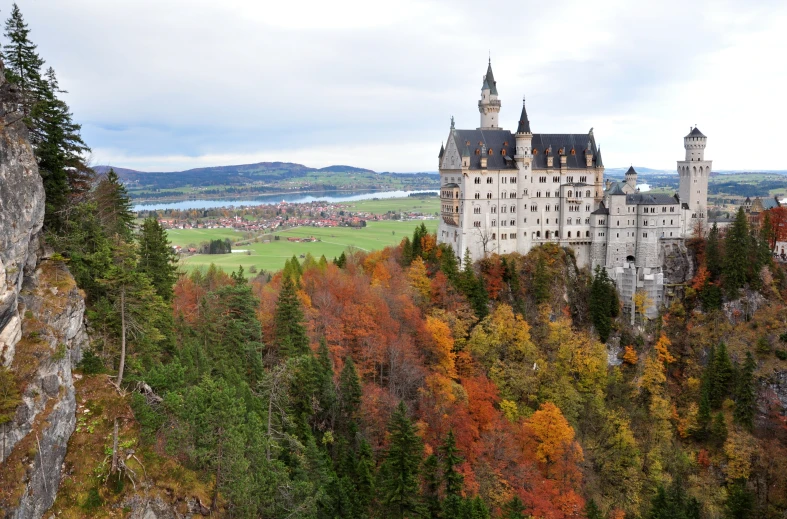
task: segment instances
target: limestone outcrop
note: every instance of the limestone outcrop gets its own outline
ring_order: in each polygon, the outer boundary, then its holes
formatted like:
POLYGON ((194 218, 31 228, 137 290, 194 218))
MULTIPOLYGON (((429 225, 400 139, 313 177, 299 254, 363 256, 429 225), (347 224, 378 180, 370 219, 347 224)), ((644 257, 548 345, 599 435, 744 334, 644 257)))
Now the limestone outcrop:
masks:
POLYGON ((26 129, 16 108, 14 88, 4 81, 0 64, 0 363, 10 370, 21 396, 12 420, 0 426, 0 517, 20 519, 41 518, 54 501, 60 481, 61 469, 68 441, 74 429, 76 404, 71 367, 78 362, 87 339, 83 321, 85 306, 84 299, 67 268, 60 262, 50 260, 41 235, 45 204, 44 189, 26 129))

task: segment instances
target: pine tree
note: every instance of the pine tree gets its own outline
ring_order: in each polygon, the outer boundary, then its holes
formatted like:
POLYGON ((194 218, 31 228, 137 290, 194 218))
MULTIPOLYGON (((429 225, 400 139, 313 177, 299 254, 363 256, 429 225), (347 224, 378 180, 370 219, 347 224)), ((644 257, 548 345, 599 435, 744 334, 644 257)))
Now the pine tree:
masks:
MULTIPOLYGON (((18 6, 14 2, 11 14, 5 25, 5 36, 9 43, 3 46, 2 55, 6 67, 5 72, 7 81, 16 84, 20 94, 20 105, 18 109, 23 115, 30 127, 30 116, 34 107, 41 98, 41 92, 46 89, 40 72, 45 61, 38 55, 36 45, 31 42, 29 38, 30 31, 18 6)), ((33 137, 33 145, 38 144, 33 137)))
POLYGON ((590 499, 587 503, 585 508, 585 512, 587 519, 605 519, 601 511, 598 507, 593 499, 590 499))
POLYGON ((460 274, 458 262, 453 248, 444 244, 439 245, 442 249, 441 253, 440 268, 443 273, 449 281, 455 288, 459 288, 459 280, 460 274))
POLYGON ((458 466, 463 460, 456 445, 456 439, 452 431, 449 431, 443 443, 440 447, 442 475, 442 479, 445 485, 445 497, 443 508, 445 517, 456 517, 459 513, 461 508, 462 500, 463 475, 456 470, 458 466))
POLYGON ((402 242, 402 265, 405 267, 409 266, 413 260, 413 250, 412 243, 409 238, 410 237, 405 237, 402 242))
POLYGON ((728 432, 724 416, 722 412, 718 412, 714 418, 710 430, 710 438, 717 448, 719 448, 723 445, 727 438, 728 432))
POLYGON ((362 395, 362 390, 359 378, 354 365, 352 358, 348 356, 339 377, 339 400, 340 398, 339 409, 343 423, 354 421, 360 408, 362 395))
POLYGON ((424 260, 423 255, 423 238, 428 235, 428 231, 426 228, 424 223, 421 223, 415 230, 413 235, 412 246, 412 259, 421 256, 424 260))
POLYGON ((724 400, 729 394, 734 375, 734 370, 727 351, 726 344, 721 342, 713 358, 713 366, 710 372, 710 390, 709 392, 711 407, 715 409, 719 408, 724 400))
POLYGON ((388 428, 390 443, 380 468, 380 475, 379 494, 386 516, 399 519, 419 517, 422 513, 421 496, 419 490, 419 476, 423 453, 423 444, 421 439, 416 433, 415 427, 407 415, 407 409, 402 401, 392 415, 388 428))
POLYGON ((131 207, 131 203, 126 189, 113 169, 112 168, 98 184, 94 194, 98 219, 107 237, 115 241, 119 240, 128 242, 132 241, 132 233, 134 217, 131 207))
POLYGON ((771 238, 773 234, 773 229, 769 212, 765 211, 763 214, 757 239, 757 247, 758 265, 759 267, 768 266, 772 263, 772 255, 771 238))
POLYGON ((652 501, 650 519, 700 519, 700 509, 699 502, 694 498, 688 496, 681 478, 677 477, 673 481, 669 488, 666 490, 660 485, 652 501))
MULTIPOLYGON (((502 519, 525 519, 525 508, 524 504, 517 494, 502 507, 502 519)), ((586 507, 587 519, 603 519, 602 515, 595 516, 591 516, 586 507)), ((595 507, 595 503, 591 500, 588 505, 592 503, 595 507)))
POLYGON ((597 265, 591 286, 590 299, 590 307, 592 320, 601 341, 606 342, 612 330, 612 318, 617 316, 619 304, 615 285, 608 276, 605 269, 597 265))
POLYGON ((711 421, 711 410, 710 399, 707 386, 702 387, 698 412, 696 429, 691 433, 696 439, 701 440, 706 438, 708 434, 711 421))
POLYGON ((173 297, 173 287, 177 279, 177 260, 165 230, 159 223, 157 219, 151 216, 143 222, 139 236, 139 256, 138 269, 150 279, 159 296, 166 302, 170 302, 173 297))
MULTIPOLYGON (((439 494, 440 487, 439 466, 439 462, 436 456, 433 454, 426 458, 423 469, 425 518, 430 519, 438 519, 441 517, 442 507, 439 494)), ((447 517, 456 517, 451 515, 447 515, 447 517)))
POLYGON ((345 252, 342 252, 338 258, 334 260, 334 264, 340 268, 344 268, 346 264, 347 259, 346 258, 345 252))
POLYGON ((731 296, 737 296, 738 290, 746 284, 748 280, 750 241, 747 217, 742 207, 740 207, 737 213, 733 225, 727 230, 724 247, 725 251, 724 259, 723 278, 726 289, 731 296))
POLYGON ((472 306, 478 319, 483 319, 488 314, 487 295, 482 280, 477 277, 474 271, 469 249, 467 249, 463 260, 463 268, 459 276, 459 289, 465 295, 472 306))
POLYGON ((722 257, 720 249, 720 236, 717 224, 714 222, 709 232, 705 249, 705 257, 706 267, 710 275, 711 281, 716 281, 720 278, 722 271, 722 257))
POLYGON ((754 380, 754 372, 756 368, 756 363, 751 352, 747 352, 746 359, 742 368, 738 376, 735 393, 735 405, 733 413, 733 418, 734 422, 750 430, 753 428, 756 400, 756 388, 754 380))
POLYGON ((274 332, 280 353, 285 357, 291 357, 310 353, 309 343, 304 322, 303 312, 295 290, 295 285, 291 276, 283 276, 274 316, 274 332))
POLYGON ((747 489, 745 480, 738 479, 728 486, 727 491, 728 497, 725 506, 725 519, 748 519, 754 517, 754 510, 755 504, 754 497, 751 492, 747 489))
POLYGON ((356 497, 356 511, 358 517, 367 517, 369 506, 374 496, 374 475, 375 465, 371 448, 369 444, 366 440, 361 440, 358 450, 357 460, 355 468, 355 484, 354 489, 356 497))

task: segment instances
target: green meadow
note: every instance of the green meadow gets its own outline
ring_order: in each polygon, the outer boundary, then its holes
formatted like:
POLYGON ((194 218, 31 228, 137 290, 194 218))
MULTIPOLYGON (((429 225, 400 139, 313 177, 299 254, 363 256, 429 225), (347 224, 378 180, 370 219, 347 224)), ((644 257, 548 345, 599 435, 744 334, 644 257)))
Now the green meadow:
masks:
POLYGON ((399 212, 420 212, 426 214, 434 214, 440 210, 440 199, 435 196, 422 198, 416 197, 368 200, 346 203, 350 211, 362 211, 377 214, 383 214, 390 211, 399 212))
MULTIPOLYGON (((329 261, 350 247, 367 251, 378 250, 388 246, 397 244, 406 236, 411 236, 416 226, 422 224, 420 220, 403 221, 387 220, 378 222, 369 222, 365 228, 336 227, 332 228, 304 227, 295 228, 272 234, 262 234, 258 243, 251 242, 247 245, 241 245, 236 248, 247 252, 237 252, 221 255, 197 255, 184 257, 181 261, 182 267, 187 270, 206 268, 212 263, 228 272, 237 270, 239 264, 243 266, 247 274, 253 265, 258 270, 277 271, 283 268, 285 261, 294 255, 298 257, 309 253, 317 259, 324 254, 329 261), (320 240, 315 242, 288 242, 287 237, 314 237, 320 240), (279 240, 274 240, 273 236, 279 236, 279 240), (272 240, 265 244, 262 240, 272 240)), ((169 235, 172 243, 182 246, 208 240, 228 237, 234 241, 244 239, 243 234, 227 229, 191 229, 189 230, 170 230, 169 235)), ((438 220, 423 221, 430 232, 436 232, 438 220)))

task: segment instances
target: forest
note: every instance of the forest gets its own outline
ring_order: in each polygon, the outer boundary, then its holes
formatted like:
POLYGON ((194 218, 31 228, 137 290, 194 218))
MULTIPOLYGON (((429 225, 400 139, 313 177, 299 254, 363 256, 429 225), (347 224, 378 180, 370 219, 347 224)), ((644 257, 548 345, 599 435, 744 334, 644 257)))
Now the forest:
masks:
MULTIPOLYGON (((85 297, 90 345, 79 365, 77 391, 80 412, 64 466, 65 477, 52 512, 56 517, 114 517, 125 513, 129 497, 142 494, 217 517, 311 518, 608 519, 783 518, 787 512, 787 432, 782 381, 787 371, 787 275, 771 254, 771 244, 783 229, 767 211, 754 226, 741 209, 732 227, 703 231, 689 243, 697 267, 693 281, 680 288, 655 320, 644 318, 649 300, 639 297, 635 324, 623 318, 615 286, 602 270, 579 269, 572 251, 548 243, 529 252, 461 262, 422 225, 398 245, 374 252, 348 251, 335 258, 291 258, 280 273, 248 279, 242 270, 179 273, 165 231, 154 217, 136 224, 127 190, 113 170, 97 176, 82 162, 86 148, 50 68, 46 73, 17 6, 6 24, 5 74, 16 86, 17 110, 25 116, 46 192, 45 234, 56 279, 67 267, 85 297)), ((22 373, 0 367, 0 426, 9 423, 19 402, 22 373)), ((12 471, 0 466, 0 489, 13 488, 12 471)))

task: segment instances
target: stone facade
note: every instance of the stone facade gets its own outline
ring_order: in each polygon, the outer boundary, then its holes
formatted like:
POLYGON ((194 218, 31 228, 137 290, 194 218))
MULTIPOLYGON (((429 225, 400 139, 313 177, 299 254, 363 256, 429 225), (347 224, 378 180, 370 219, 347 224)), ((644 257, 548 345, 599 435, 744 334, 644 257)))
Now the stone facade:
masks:
MULTIPOLYGON (((451 245, 460 261, 468 250, 474 261, 488 254, 527 253, 532 247, 551 241, 573 250, 580 266, 605 268, 618 285, 626 311, 633 311, 633 294, 644 290, 653 303, 646 314, 654 318, 665 299, 665 251, 684 250, 683 241, 706 217, 707 185, 712 163, 703 157, 707 139, 696 127, 684 138, 685 160, 677 162, 681 188, 675 196, 640 193, 637 188, 637 172, 631 167, 622 182, 604 182, 604 163, 592 129, 582 134, 532 134, 524 101, 516 133, 500 128, 497 118, 501 105, 490 63, 483 84, 479 103, 480 127, 474 130, 456 130, 453 120, 445 147, 441 147, 439 162, 441 181, 441 220, 438 230, 438 242, 451 245)), ((691 268, 679 268, 683 273, 691 268)), ((674 279, 676 269, 669 276, 674 279)))

